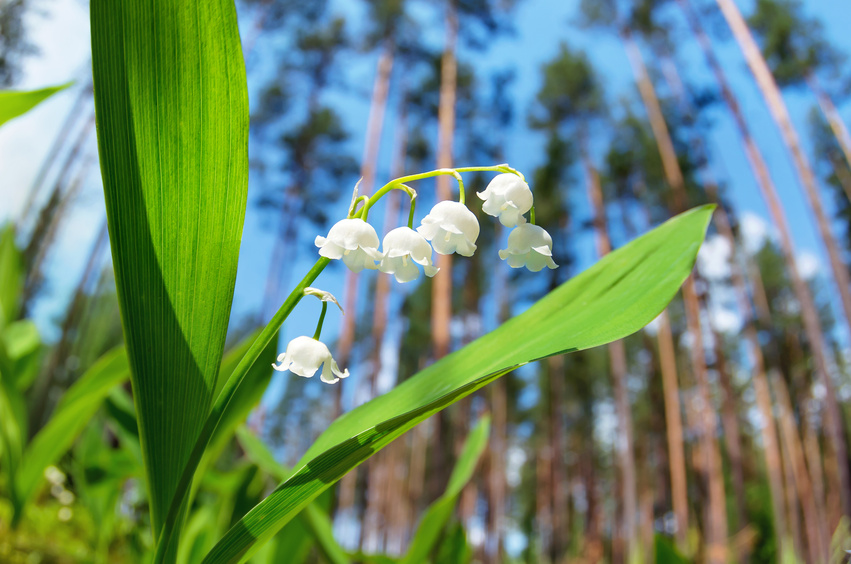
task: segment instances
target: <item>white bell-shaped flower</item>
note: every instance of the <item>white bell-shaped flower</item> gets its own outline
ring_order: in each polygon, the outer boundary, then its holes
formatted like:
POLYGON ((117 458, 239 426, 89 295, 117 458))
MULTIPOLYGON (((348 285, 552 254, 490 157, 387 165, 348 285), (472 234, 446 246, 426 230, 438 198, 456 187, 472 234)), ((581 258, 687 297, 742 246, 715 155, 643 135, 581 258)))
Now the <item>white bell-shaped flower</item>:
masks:
POLYGON ((364 269, 377 269, 375 261, 381 260, 381 255, 378 250, 379 238, 374 228, 368 223, 359 218, 339 220, 330 230, 327 237, 317 236, 314 243, 319 249, 319 254, 330 259, 342 259, 348 268, 356 273, 364 269))
POLYGON ((430 241, 436 252, 442 255, 450 255, 454 253, 470 258, 476 250, 476 240, 479 236, 479 221, 474 213, 467 209, 465 205, 459 202, 443 201, 434 206, 417 229, 420 234, 430 241))
POLYGON ((510 173, 505 173, 494 177, 483 192, 477 192, 478 197, 484 201, 482 210, 487 214, 498 218, 502 225, 509 227, 513 227, 526 223, 526 219, 522 216, 529 211, 533 204, 533 196, 529 185, 518 176, 510 173))
POLYGON ((500 258, 507 261, 512 268, 519 268, 526 266, 531 272, 538 272, 546 266, 553 270, 558 267, 552 259, 552 238, 542 227, 526 223, 518 226, 512 230, 508 238, 508 249, 499 250, 500 258))
POLYGON ((421 265, 426 275, 432 277, 440 270, 432 264, 432 248, 424 237, 409 227, 403 226, 392 230, 385 235, 382 248, 383 256, 378 267, 382 272, 395 275, 396 280, 401 283, 413 281, 419 277, 419 270, 416 265, 421 265))
POLYGON ((290 341, 285 352, 280 354, 277 359, 280 364, 272 364, 273 368, 278 371, 290 371, 302 377, 309 378, 313 376, 319 368, 323 365, 320 379, 324 382, 331 384, 338 382, 340 378, 345 378, 349 376, 348 369, 341 371, 326 345, 320 341, 306 336, 300 336, 290 341))

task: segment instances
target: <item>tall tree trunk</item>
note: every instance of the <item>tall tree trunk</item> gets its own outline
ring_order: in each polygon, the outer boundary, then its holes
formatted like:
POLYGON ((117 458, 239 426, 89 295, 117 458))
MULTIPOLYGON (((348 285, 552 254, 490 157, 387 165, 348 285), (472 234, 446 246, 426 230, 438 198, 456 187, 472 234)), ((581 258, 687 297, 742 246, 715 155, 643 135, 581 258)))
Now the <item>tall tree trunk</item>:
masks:
MULTIPOLYGON (((502 561, 504 557, 502 533, 506 514, 507 488, 505 469, 508 442, 507 435, 508 400, 506 386, 506 378, 499 378, 488 387, 489 399, 492 416, 490 446, 488 450, 487 497, 488 514, 487 519, 487 533, 484 552, 484 564, 496 564, 502 561)), ((495 274, 494 289, 497 306, 497 320, 500 325, 510 317, 510 302, 508 274, 509 266, 500 263, 495 274)), ((502 225, 496 223, 496 239, 499 240, 502 235, 502 225)))
POLYGON ((664 398, 668 452, 671 480, 671 490, 673 510, 676 520, 676 533, 677 544, 681 551, 688 551, 688 507, 686 469, 682 417, 675 351, 670 322, 666 311, 659 316, 657 337, 664 398))
POLYGON ((548 380, 550 392, 549 397, 548 420, 550 443, 550 460, 552 468, 550 473, 551 483, 550 495, 548 499, 551 506, 551 529, 552 533, 551 552, 552 562, 556 563, 561 561, 565 554, 570 534, 567 519, 569 496, 567 471, 564 459, 566 448, 564 434, 564 429, 561 423, 561 416, 563 412, 565 392, 564 381, 566 377, 564 366, 564 356, 559 355, 548 358, 548 380))
MULTIPOLYGON (((842 501, 843 513, 851 517, 851 471, 848 464, 848 451, 841 415, 832 383, 822 330, 815 305, 809 290, 798 271, 791 236, 782 206, 764 160, 752 138, 721 66, 715 56, 708 38, 685 0, 679 0, 685 9, 707 59, 722 90, 722 95, 732 114, 745 143, 746 153, 775 224, 780 233, 780 242, 797 297, 801 307, 805 330, 812 350, 816 374, 826 391, 825 407, 827 428, 832 445, 836 452, 841 485, 839 496, 842 501)), ((783 116, 788 127, 780 126, 785 138, 793 152, 798 169, 812 204, 821 209, 815 190, 815 186, 812 174, 797 143, 797 137, 788 120, 788 115, 771 76, 749 31, 735 5, 729 0, 717 0, 759 83, 768 90, 763 90, 766 98, 775 101, 769 105, 779 124, 784 123, 783 116)), ((832 264, 838 280, 847 280, 844 284, 840 282, 841 295, 848 295, 847 273, 841 264, 835 264, 832 249, 836 250, 830 236, 824 239, 828 246, 832 264)), ((826 230, 827 224, 820 221, 819 225, 824 235, 830 235, 826 230)))
MULTIPOLYGON (((727 525, 723 470, 716 437, 716 423, 711 392, 707 376, 700 320, 700 308, 691 275, 685 282, 682 289, 688 329, 694 338, 691 349, 691 362, 700 397, 700 411, 698 415, 700 424, 702 456, 706 471, 708 496, 705 542, 705 557, 708 564, 724 564, 727 559, 727 525)), ((683 211, 687 203, 683 177, 674 147, 652 83, 647 72, 639 47, 632 39, 629 29, 621 25, 620 31, 651 126, 662 160, 666 179, 672 191, 674 212, 683 211)))
POLYGON ((851 166, 851 135, 840 115, 831 98, 824 90, 815 74, 809 72, 806 76, 806 82, 816 97, 819 105, 845 157, 848 166, 851 166))
MULTIPOLYGON (((441 63, 441 75, 438 118, 438 141, 437 168, 449 168, 453 166, 453 143, 455 123, 455 110, 457 90, 457 72, 456 47, 458 31, 458 18, 455 0, 445 0, 445 43, 441 63)), ((440 359, 449 352, 452 293, 452 255, 437 255, 436 265, 440 268, 440 273, 433 278, 432 297, 432 312, 431 316, 433 353, 434 359, 440 359)), ((451 197, 450 176, 442 175, 436 178, 438 200, 446 200, 451 197)))
MULTIPOLYGON (((638 541, 638 531, 636 523, 637 507, 637 485, 632 420, 627 383, 628 372, 625 345, 622 339, 609 344, 608 347, 618 426, 616 445, 616 455, 621 477, 622 490, 619 497, 622 501, 622 521, 625 544, 624 551, 629 562, 636 561, 641 550, 638 541)), ((593 211, 593 222, 598 253, 601 258, 611 251, 612 247, 608 231, 605 206, 599 175, 590 160, 587 150, 582 149, 582 158, 586 174, 586 184, 593 211)))
MULTIPOLYGON (((786 503, 789 530, 794 554, 799 561, 809 562, 809 556, 801 532, 800 503, 793 468, 794 463, 788 445, 784 428, 781 422, 780 426, 782 439, 781 444, 781 450, 783 458, 783 471, 785 479, 786 503)), ((781 542, 778 560, 782 562, 784 557, 783 551, 790 548, 781 542)))
POLYGON ((841 158, 835 151, 829 151, 826 156, 830 162, 833 169, 836 174, 839 184, 849 202, 851 202, 851 169, 848 164, 842 162, 841 158))
MULTIPOLYGON (((437 168, 448 168, 453 166, 453 145, 455 122, 455 110, 457 90, 457 72, 456 47, 458 31, 458 18, 455 0, 445 0, 445 42, 442 56, 438 116, 437 168)), ((450 348, 450 326, 452 314, 452 256, 438 254, 435 263, 440 272, 432 279, 431 310, 431 324, 432 358, 437 360, 447 355, 450 348)), ((452 419, 450 410, 444 410, 434 416, 435 431, 433 435, 434 468, 429 489, 432 496, 437 497, 446 483, 454 442, 452 438, 452 419)), ((436 195, 438 200, 450 199, 450 176, 442 175, 436 178, 436 195)))
POLYGON ((745 506, 745 494, 741 439, 736 401, 737 395, 727 367, 723 338, 718 332, 713 331, 713 336, 716 362, 715 366, 723 394, 721 413, 721 420, 730 467, 731 477, 735 498, 737 529, 741 530, 747 524, 747 512, 745 506))
POLYGON ((772 378, 772 382, 780 414, 780 424, 783 437, 791 459, 791 469, 803 515, 810 558, 811 562, 827 562, 828 556, 829 538, 826 533, 826 528, 819 522, 818 513, 813 495, 812 485, 806 463, 786 384, 782 377, 775 373, 772 378))

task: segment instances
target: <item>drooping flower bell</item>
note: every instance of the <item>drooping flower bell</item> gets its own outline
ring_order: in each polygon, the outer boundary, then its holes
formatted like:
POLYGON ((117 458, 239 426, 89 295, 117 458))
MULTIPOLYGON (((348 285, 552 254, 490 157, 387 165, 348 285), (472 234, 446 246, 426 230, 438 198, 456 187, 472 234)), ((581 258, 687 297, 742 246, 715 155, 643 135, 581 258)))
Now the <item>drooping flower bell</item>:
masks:
POLYGON ((361 219, 355 218, 339 220, 330 230, 327 237, 317 236, 315 242, 321 256, 331 259, 342 259, 348 268, 356 273, 364 269, 377 269, 375 262, 382 259, 381 254, 378 250, 379 238, 373 227, 361 219))
POLYGON ((435 251, 440 254, 447 255, 454 253, 468 257, 473 255, 476 249, 475 242, 481 230, 476 216, 462 203, 451 201, 441 201, 435 205, 416 230, 432 243, 435 251))
POLYGON ((519 268, 526 266, 531 272, 538 272, 546 266, 553 270, 559 266, 552 260, 552 238, 542 227, 526 223, 518 226, 511 231, 508 238, 508 249, 499 250, 500 258, 507 261, 512 268, 519 268))
POLYGON ((277 359, 279 364, 272 365, 276 371, 289 371, 306 378, 311 378, 322 365, 320 379, 324 382, 331 384, 338 382, 340 378, 345 378, 350 375, 347 369, 341 371, 326 345, 317 339, 305 336, 300 336, 290 341, 285 352, 280 354, 277 359))
POLYGON ((440 270, 432 264, 432 248, 424 237, 409 227, 403 226, 392 230, 385 235, 382 247, 383 257, 378 267, 381 272, 395 275, 396 280, 401 283, 416 280, 419 276, 417 265, 421 265, 426 275, 432 277, 440 270))
POLYGON ((483 192, 477 192, 478 197, 484 201, 482 209, 487 214, 499 218, 500 223, 507 227, 513 227, 526 223, 526 219, 522 216, 529 211, 533 204, 533 197, 530 186, 518 176, 510 173, 503 173, 493 178, 483 192))

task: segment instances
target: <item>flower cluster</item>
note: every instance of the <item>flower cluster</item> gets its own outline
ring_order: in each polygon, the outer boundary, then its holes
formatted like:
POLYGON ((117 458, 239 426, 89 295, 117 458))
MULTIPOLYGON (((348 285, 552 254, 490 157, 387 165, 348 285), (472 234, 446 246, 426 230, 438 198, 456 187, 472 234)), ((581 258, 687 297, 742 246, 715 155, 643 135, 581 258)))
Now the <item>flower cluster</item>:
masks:
MULTIPOLYGON (((386 185, 371 198, 357 195, 356 187, 348 218, 336 222, 326 237, 316 236, 315 243, 321 256, 333 260, 340 260, 355 273, 370 269, 393 275, 401 283, 417 280, 421 270, 431 278, 440 270, 432 262, 433 251, 443 255, 457 254, 468 258, 476 252, 480 227, 476 215, 464 204, 464 190, 460 171, 501 171, 478 196, 482 200, 484 213, 497 218, 502 225, 513 229, 508 236, 508 247, 499 251, 499 256, 513 268, 525 267, 534 272, 557 268, 552 256, 552 239, 546 231, 535 223, 533 196, 530 188, 521 175, 506 165, 492 167, 475 167, 467 169, 444 169, 398 179, 386 185), (460 201, 441 201, 432 208, 417 228, 413 228, 416 193, 403 182, 427 178, 440 174, 452 174, 459 183, 460 201), (367 220, 370 206, 391 189, 402 189, 412 198, 408 225, 389 230, 379 245, 379 236, 367 220), (530 213, 530 223, 524 216, 530 213)), ((341 370, 327 346, 319 340, 328 302, 341 306, 331 293, 307 287, 302 294, 316 296, 322 303, 322 311, 313 337, 301 336, 291 340, 272 366, 276 371, 290 371, 302 377, 310 378, 321 369, 320 380, 332 384, 349 375, 348 369, 341 370)))
MULTIPOLYGON (((415 230, 412 225, 395 228, 386 234, 379 250, 379 238, 374 228, 363 217, 351 217, 337 222, 325 237, 317 236, 315 242, 321 256, 332 259, 340 259, 355 273, 365 269, 376 269, 388 274, 393 274, 398 282, 409 282, 419 278, 420 266, 427 276, 432 277, 439 271, 432 262, 432 251, 442 255, 456 254, 467 257, 474 255, 480 227, 476 217, 463 202, 463 186, 456 170, 440 170, 434 174, 453 172, 462 187, 462 198, 461 202, 441 201, 435 205, 415 230)), ((533 197, 530 187, 518 173, 504 172, 493 179, 483 192, 476 193, 483 202, 483 212, 499 219, 502 225, 513 229, 508 238, 508 248, 499 251, 499 256, 514 268, 526 267, 535 273, 546 267, 553 269, 558 267, 552 259, 552 238, 544 229, 534 224, 533 197), (528 223, 524 215, 532 210, 532 224, 528 223)), ((409 187, 399 184, 412 195, 412 206, 415 195, 409 187)), ((493 169, 508 169, 502 165, 493 169)))

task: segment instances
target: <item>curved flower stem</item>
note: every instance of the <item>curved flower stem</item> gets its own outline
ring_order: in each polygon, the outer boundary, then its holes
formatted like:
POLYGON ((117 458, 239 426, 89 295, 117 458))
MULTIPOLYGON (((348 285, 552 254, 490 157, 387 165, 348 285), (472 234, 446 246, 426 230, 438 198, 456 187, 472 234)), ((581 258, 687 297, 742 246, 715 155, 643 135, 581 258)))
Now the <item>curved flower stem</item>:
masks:
POLYGON ((215 402, 185 466, 169 508, 167 516, 159 535, 154 563, 162 563, 172 539, 181 510, 186 501, 195 472, 210 440, 231 401, 245 376, 268 344, 275 336, 285 320, 304 295, 304 291, 319 275, 331 260, 321 256, 307 274, 289 295, 280 308, 254 341, 223 387, 215 402))
POLYGON ((313 338, 315 340, 319 340, 324 321, 327 310, 327 301, 322 301, 322 307, 320 315, 315 332, 313 338))
POLYGON ((493 172, 510 173, 515 174, 525 181, 525 177, 518 171, 506 164, 487 166, 454 168, 443 168, 417 174, 405 176, 395 179, 386 184, 372 195, 362 209, 361 215, 355 212, 351 214, 351 217, 358 217, 365 218, 368 213, 369 208, 373 205, 391 190, 396 189, 401 189, 406 183, 442 175, 452 175, 459 183, 460 199, 460 203, 465 203, 465 198, 463 181, 459 173, 466 172, 493 172))
POLYGON ((369 196, 363 195, 356 198, 353 202, 351 207, 349 211, 348 218, 353 218, 362 216, 362 218, 365 222, 367 220, 367 216, 368 210, 366 212, 362 212, 362 211, 369 201, 369 196), (363 200, 364 203, 360 210, 358 210, 358 204, 363 200))
POLYGON ((532 225, 536 225, 536 221, 535 208, 533 205, 530 209, 530 222, 532 225))
POLYGON ((412 194, 410 201, 410 206, 408 222, 408 228, 413 229, 414 218, 416 203, 416 194, 412 194))

